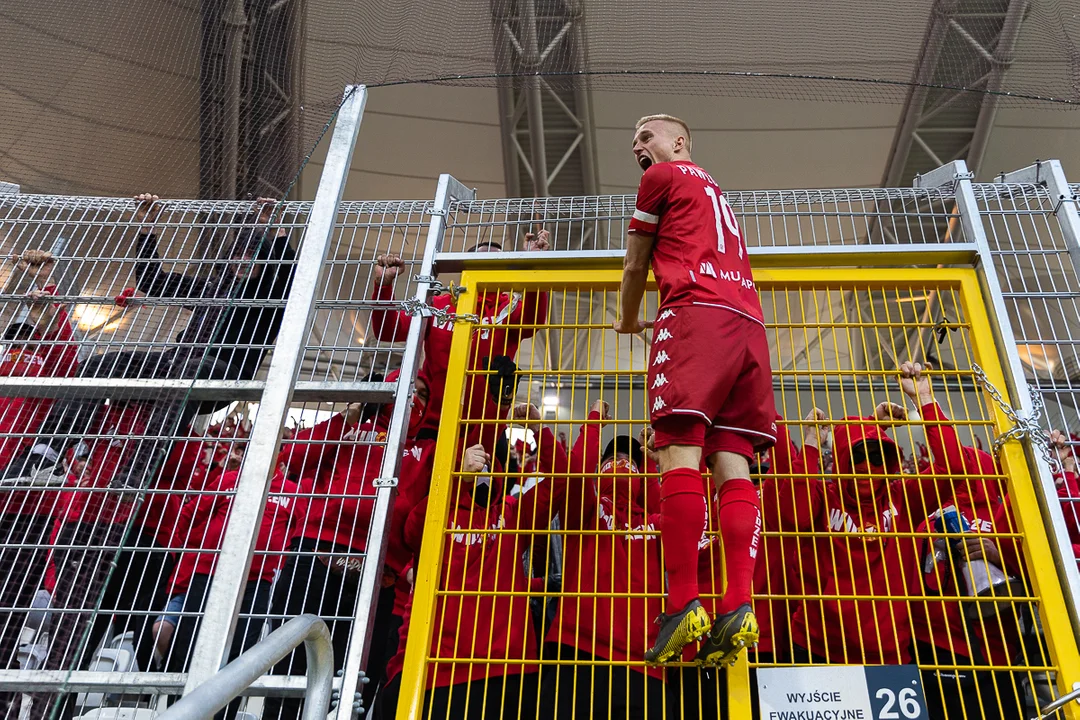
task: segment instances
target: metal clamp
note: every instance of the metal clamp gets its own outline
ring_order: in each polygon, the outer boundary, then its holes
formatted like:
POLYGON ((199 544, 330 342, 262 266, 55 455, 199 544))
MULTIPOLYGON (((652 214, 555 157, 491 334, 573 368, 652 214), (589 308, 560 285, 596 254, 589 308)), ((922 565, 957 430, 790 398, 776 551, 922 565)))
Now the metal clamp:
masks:
POLYGON ((1070 202, 1075 204, 1077 200, 1076 196, 1070 193, 1069 195, 1060 195, 1058 201, 1055 205, 1052 213, 1055 217, 1057 215, 1062 205, 1067 202, 1070 202))
POLYGON ((398 477, 380 477, 375 479, 372 484, 374 488, 396 487, 398 484, 398 477))
POLYGON ((466 287, 451 282, 449 286, 444 286, 435 276, 418 274, 413 277, 413 281, 419 283, 427 283, 430 287, 431 293, 435 295, 442 295, 447 294, 451 295, 456 304, 461 295, 466 292, 466 287))
POLYGON ((1030 417, 1024 418, 1006 401, 1000 392, 987 378, 982 368, 977 364, 972 365, 976 381, 987 392, 1002 411, 1015 425, 996 438, 993 444, 993 451, 996 456, 1004 444, 1012 440, 1021 440, 1026 437, 1031 441, 1033 449, 1040 453, 1055 474, 1061 472, 1061 465, 1050 449, 1050 435, 1038 424, 1044 409, 1043 398, 1037 390, 1029 387, 1032 404, 1032 412, 1030 417))

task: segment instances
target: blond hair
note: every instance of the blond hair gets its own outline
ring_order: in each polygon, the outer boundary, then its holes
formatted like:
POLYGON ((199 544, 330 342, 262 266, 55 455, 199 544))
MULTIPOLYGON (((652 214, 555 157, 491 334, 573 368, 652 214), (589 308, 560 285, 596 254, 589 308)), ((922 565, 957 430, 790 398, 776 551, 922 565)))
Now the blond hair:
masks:
POLYGON ((635 125, 635 131, 641 128, 644 124, 654 121, 663 121, 676 124, 681 127, 685 135, 687 143, 687 151, 692 151, 692 138, 690 129, 687 123, 680 118, 667 114, 654 114, 645 116, 639 119, 635 125))

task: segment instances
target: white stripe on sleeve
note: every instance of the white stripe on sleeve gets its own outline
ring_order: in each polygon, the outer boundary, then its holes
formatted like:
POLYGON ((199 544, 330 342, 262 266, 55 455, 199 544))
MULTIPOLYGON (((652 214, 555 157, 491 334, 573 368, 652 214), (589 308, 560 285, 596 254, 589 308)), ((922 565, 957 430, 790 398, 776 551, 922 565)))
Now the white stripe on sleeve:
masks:
POLYGON ((636 208, 633 214, 634 219, 645 223, 654 225, 658 223, 660 219, 658 215, 648 213, 636 208))

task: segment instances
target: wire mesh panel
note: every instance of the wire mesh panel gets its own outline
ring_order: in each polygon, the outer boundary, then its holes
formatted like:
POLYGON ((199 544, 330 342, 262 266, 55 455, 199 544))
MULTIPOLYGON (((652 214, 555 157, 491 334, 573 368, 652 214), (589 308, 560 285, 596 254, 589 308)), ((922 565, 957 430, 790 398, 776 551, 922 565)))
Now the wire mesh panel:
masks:
MULTIPOLYGON (((1078 248, 1064 233, 1065 213, 1060 212, 1063 203, 1072 201, 1047 186, 1046 177, 1038 178, 1038 165, 1029 172, 1019 171, 1032 181, 1022 184, 1014 182, 976 185, 976 192, 993 258, 1027 382, 1038 393, 1045 408, 1038 421, 1047 435, 1053 433, 1054 454, 1059 464, 1053 468, 1056 487, 1062 506, 1074 557, 1080 547, 1077 513, 1080 509, 1080 488, 1077 483, 1076 454, 1080 439, 1080 407, 1076 394, 1076 379, 1080 373, 1080 345, 1075 338, 1080 328, 1080 311, 1076 265, 1078 248)), ((1047 436, 1034 441, 1049 445, 1047 436)))
MULTIPOLYGON (((788 247, 809 245, 835 247, 862 244, 927 244, 961 240, 949 235, 950 221, 957 217, 949 192, 936 189, 845 189, 837 190, 742 191, 725 192, 725 196, 738 218, 748 248, 788 247)), ((525 251, 525 234, 542 227, 550 232, 553 250, 623 250, 628 226, 634 207, 634 195, 590 197, 506 199, 465 202, 451 205, 452 218, 442 252, 454 253, 493 243, 505 251, 525 251)))
MULTIPOLYGON (((661 468, 648 449, 649 392, 644 382, 651 349, 638 337, 618 336, 588 308, 608 306, 620 287, 618 271, 469 271, 463 277, 446 394, 440 433, 430 478, 411 502, 399 540, 420 564, 405 627, 409 643, 390 664, 386 707, 400 717, 609 717, 753 717, 752 676, 762 667, 821 665, 917 665, 931 717, 1026 717, 1039 711, 1077 672, 1077 653, 1026 464, 1014 444, 992 455, 993 441, 1009 427, 977 380, 1004 386, 989 322, 973 270, 872 270, 760 270, 756 275, 772 356, 780 443, 753 464, 766 530, 753 593, 763 639, 745 664, 730 670, 700 669, 693 663, 695 648, 664 668, 645 664, 666 589, 659 536, 661 468), (919 303, 932 293, 940 313, 928 315, 919 303)), ((711 608, 724 590, 724 569, 714 506, 696 559, 702 600, 711 608)), ((656 294, 646 295, 645 318, 657 315, 656 294)))
MULTIPOLYGON (((67 672, 79 669, 146 672, 162 661, 155 625, 183 571, 175 550, 212 544, 219 527, 208 525, 189 537, 175 534, 191 499, 205 490, 207 508, 229 500, 228 478, 240 467, 246 422, 224 409, 233 401, 258 398, 257 372, 274 343, 289 288, 295 254, 308 209, 306 204, 163 202, 13 195, 1 203, 4 250, 14 258, 5 266, 4 454, 5 526, 4 654, 6 666, 67 672)), ((68 696, 67 712, 86 711, 104 702, 100 694, 68 696)), ((53 710, 55 694, 34 694, 30 717, 43 717, 53 710)), ((5 708, 18 708, 18 697, 5 692, 5 708)))
MULTIPOLYGON (((225 203, 8 195, 0 203, 3 252, 13 257, 3 271, 4 344, 2 429, 3 545, 2 650, 7 668, 58 670, 23 709, 40 718, 57 709, 78 715, 106 704, 154 701, 122 681, 124 672, 186 673, 221 550, 272 350, 290 291, 290 280, 311 203, 225 203), (115 679, 115 693, 53 694, 70 672, 90 670, 115 679)), ((403 299, 414 297, 432 202, 344 203, 338 211, 324 283, 315 296, 315 311, 281 449, 265 507, 257 519, 258 537, 230 657, 251 646, 287 617, 313 610, 331 625, 338 662, 343 664, 357 603, 357 589, 386 449, 392 401, 401 392, 393 375, 407 350, 404 333, 367 337, 372 312, 398 316, 403 299), (374 258, 387 253, 402 258, 400 274, 376 283, 374 258)), ((14 692, 3 692, 4 712, 18 713, 21 698, 14 692)), ((303 676, 303 666, 284 662, 275 673, 303 676)))

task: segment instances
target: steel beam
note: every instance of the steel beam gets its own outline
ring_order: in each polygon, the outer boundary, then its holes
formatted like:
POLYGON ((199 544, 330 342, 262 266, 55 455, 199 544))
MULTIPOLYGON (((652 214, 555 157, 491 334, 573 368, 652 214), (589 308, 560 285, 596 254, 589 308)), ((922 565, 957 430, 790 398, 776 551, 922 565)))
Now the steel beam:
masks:
POLYGON ((497 71, 517 82, 505 81, 499 84, 499 102, 504 168, 508 196, 593 195, 599 191, 591 96, 586 78, 582 76, 566 80, 572 73, 585 69, 587 57, 581 0, 514 0, 509 4, 492 1, 492 23, 497 71))
POLYGON ((241 198, 251 196, 273 196, 281 199, 301 166, 299 109, 302 83, 303 26, 304 18, 303 0, 201 0, 200 85, 200 198, 241 198))
POLYGON ((972 174, 979 171, 994 123, 1000 98, 996 93, 1002 89, 1030 0, 1010 0, 1001 13, 966 13, 968 0, 939 0, 933 8, 920 59, 883 175, 882 187, 900 186, 914 176, 958 159, 964 159, 972 174), (936 84, 964 87, 964 90, 948 90, 929 87, 936 84), (973 102, 973 89, 985 92, 980 102, 973 102), (958 75, 954 68, 966 68, 966 75, 958 75), (988 33, 987 23, 995 23, 988 33))
POLYGON ((977 174, 985 154, 1000 102, 1000 92, 1003 86, 1005 76, 1013 60, 1013 54, 1019 35, 1020 29, 1029 4, 1029 0, 1011 0, 997 43, 992 54, 992 65, 986 87, 987 94, 983 98, 969 148, 965 157, 966 163, 973 174, 977 174))
MULTIPOLYGON (((267 385, 262 381, 220 380, 151 379, 71 378, 44 378, 0 377, 0 396, 5 397, 113 399, 138 400, 153 400, 165 397, 184 398, 194 401, 259 401, 267 385)), ((322 381, 298 381, 293 396, 294 402, 389 402, 394 398, 396 383, 326 380, 322 381)))
POLYGON ((326 261, 367 98, 366 87, 350 85, 337 115, 335 128, 299 255, 290 292, 245 459, 239 476, 221 551, 207 597, 204 616, 192 656, 185 694, 189 693, 215 674, 225 661, 231 644, 272 476, 275 471, 282 429, 293 394, 293 383, 303 360, 305 343, 314 313, 314 305, 327 265, 326 261))

